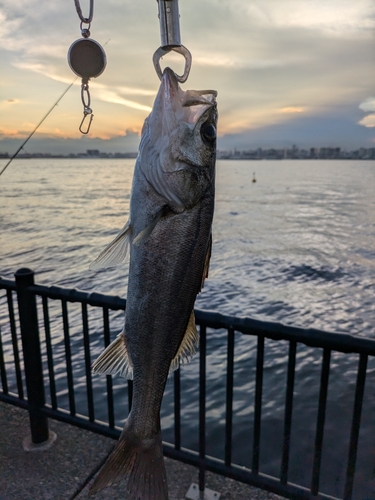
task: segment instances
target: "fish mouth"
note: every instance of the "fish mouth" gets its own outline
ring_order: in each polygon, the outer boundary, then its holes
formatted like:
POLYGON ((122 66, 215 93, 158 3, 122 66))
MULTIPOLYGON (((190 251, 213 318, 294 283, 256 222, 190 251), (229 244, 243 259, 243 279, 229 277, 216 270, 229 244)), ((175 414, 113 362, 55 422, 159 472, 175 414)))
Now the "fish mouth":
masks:
POLYGON ((176 74, 175 73, 170 67, 166 67, 164 70, 162 80, 163 85, 167 91, 168 90, 170 91, 169 92, 178 90, 179 86, 176 74))

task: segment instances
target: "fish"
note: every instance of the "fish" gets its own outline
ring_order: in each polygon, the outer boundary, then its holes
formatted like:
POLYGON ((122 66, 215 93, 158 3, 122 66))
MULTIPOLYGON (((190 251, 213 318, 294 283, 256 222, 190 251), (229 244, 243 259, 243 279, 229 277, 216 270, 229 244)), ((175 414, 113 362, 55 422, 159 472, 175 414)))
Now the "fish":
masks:
POLYGON ((124 329, 92 365, 95 373, 119 375, 133 380, 133 397, 131 409, 118 442, 90 488, 90 495, 127 478, 126 498, 130 500, 168 500, 168 492, 166 472, 163 456, 160 417, 160 409, 168 374, 193 357, 199 341, 194 315, 194 302, 208 275, 212 241, 212 223, 214 212, 217 113, 216 90, 182 90, 175 74, 170 68, 165 68, 151 113, 144 122, 132 183, 129 219, 114 241, 108 245, 91 266, 93 270, 121 263, 130 254, 127 298, 124 329))

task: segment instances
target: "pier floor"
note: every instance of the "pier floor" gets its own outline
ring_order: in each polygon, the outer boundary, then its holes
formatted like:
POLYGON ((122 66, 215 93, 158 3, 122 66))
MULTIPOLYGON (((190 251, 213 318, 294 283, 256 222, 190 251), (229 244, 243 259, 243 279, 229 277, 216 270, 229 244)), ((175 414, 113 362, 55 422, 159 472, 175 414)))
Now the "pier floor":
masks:
MULTIPOLYGON (((49 428, 57 434, 57 439, 50 449, 42 451, 25 452, 21 443, 29 434, 28 414, 25 410, 0 402, 0 500, 69 500, 103 459, 114 444, 113 440, 57 421, 49 420, 49 428)), ((211 473, 207 473, 206 487, 220 493, 220 500, 275 500, 283 498, 278 496, 211 473)), ((169 500, 184 500, 191 483, 198 483, 198 470, 194 467, 166 458, 166 464, 169 488, 169 500)), ((124 484, 113 486, 90 498, 94 500, 113 500, 124 499, 124 484)), ((80 500, 88 498, 89 483, 76 498, 80 500)))

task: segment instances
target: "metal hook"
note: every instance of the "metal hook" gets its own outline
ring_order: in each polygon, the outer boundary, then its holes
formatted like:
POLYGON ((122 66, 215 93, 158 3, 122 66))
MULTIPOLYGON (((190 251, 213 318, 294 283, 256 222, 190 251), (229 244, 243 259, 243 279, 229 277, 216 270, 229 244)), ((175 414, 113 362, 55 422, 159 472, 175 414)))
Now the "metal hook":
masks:
POLYGON ((86 106, 84 110, 84 115, 80 125, 79 127, 79 131, 83 134, 85 135, 89 133, 89 132, 94 115, 93 116, 92 111, 90 108, 86 108, 86 106), (90 116, 90 119, 87 126, 87 130, 85 132, 82 128, 85 121, 88 116, 90 116))
POLYGON ((192 56, 189 50, 184 46, 183 45, 176 47, 159 47, 156 51, 153 56, 153 62, 157 75, 161 81, 163 73, 160 66, 160 59, 164 56, 171 51, 174 51, 182 55, 185 59, 185 67, 184 72, 181 76, 176 74, 177 80, 181 83, 185 83, 190 73, 192 62, 192 56))

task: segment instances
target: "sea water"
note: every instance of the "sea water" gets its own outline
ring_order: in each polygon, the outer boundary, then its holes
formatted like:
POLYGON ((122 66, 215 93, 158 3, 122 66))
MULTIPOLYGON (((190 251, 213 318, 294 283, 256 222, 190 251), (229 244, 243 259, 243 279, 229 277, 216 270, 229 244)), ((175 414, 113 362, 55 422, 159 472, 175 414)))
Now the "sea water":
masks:
MULTIPOLYGON (((293 160, 271 161, 238 161, 218 160, 217 165, 216 202, 213 230, 213 250, 209 276, 195 306, 228 314, 375 338, 375 161, 305 161, 293 160)), ((21 266, 36 270, 36 282, 43 284, 52 284, 126 296, 128 265, 96 272, 88 271, 88 265, 127 222, 134 160, 80 159, 14 160, 0 179, 0 274, 10 279, 21 266)), ((331 364, 321 486, 326 493, 339 495, 343 488, 357 365, 357 356, 333 354, 331 364)), ((309 486, 315 430, 322 352, 298 345, 291 444, 290 480, 309 486)), ((266 341, 261 446, 261 471, 278 476, 280 472, 288 346, 286 342, 266 341)), ((235 462, 251 467, 252 432, 254 404, 255 339, 236 334, 233 437, 235 462)), ((226 349, 225 332, 208 330, 207 401, 207 453, 223 458, 224 448, 226 349)), ((358 464, 360 471, 355 498, 365 498, 374 485, 375 431, 374 365, 370 362, 365 394, 358 464)), ((182 368, 182 445, 198 449, 197 358, 182 368)), ((76 393, 85 392, 80 309, 72 305, 69 309, 76 393)), ((60 406, 64 406, 68 399, 64 369, 64 351, 60 313, 51 306, 52 328, 60 406)), ((173 440, 173 385, 167 384, 162 413, 164 439, 173 440)), ((92 312, 89 320, 93 359, 102 349, 101 317, 92 312)), ((95 376, 96 392, 95 406, 97 418, 106 418, 106 407, 100 396, 105 394, 105 383, 95 376)), ((121 330, 124 313, 115 313, 111 320, 113 337, 121 330)), ((118 399, 125 398, 124 382, 116 377, 114 384, 118 399)), ((3 332, 6 313, 4 296, 0 294, 0 315, 3 332)), ((124 405, 117 405, 117 422, 120 426, 126 416, 124 405)), ((77 399, 85 412, 85 397, 77 399)))

